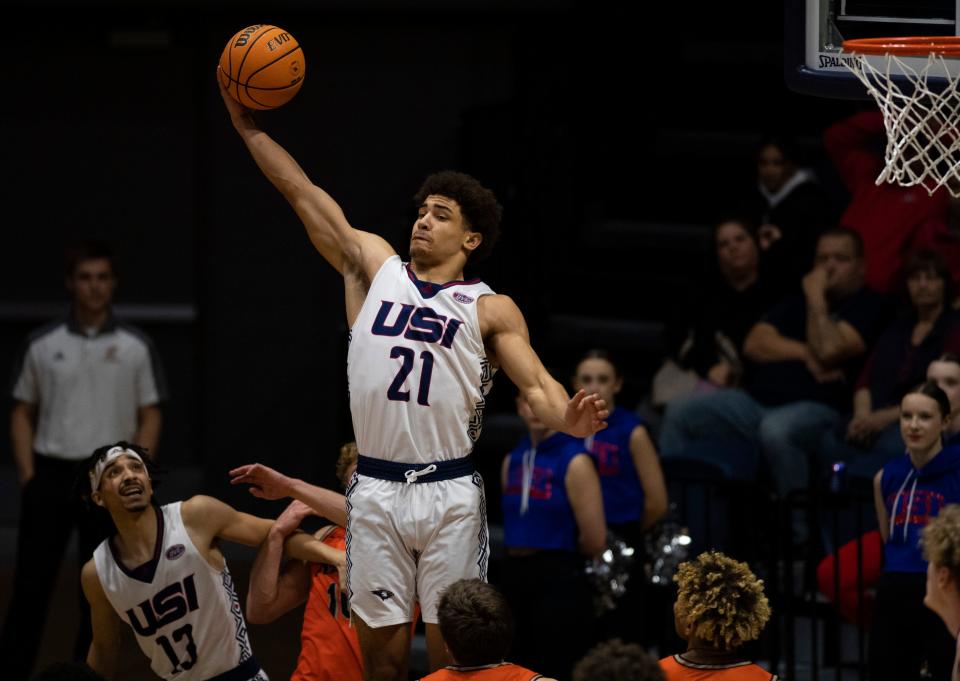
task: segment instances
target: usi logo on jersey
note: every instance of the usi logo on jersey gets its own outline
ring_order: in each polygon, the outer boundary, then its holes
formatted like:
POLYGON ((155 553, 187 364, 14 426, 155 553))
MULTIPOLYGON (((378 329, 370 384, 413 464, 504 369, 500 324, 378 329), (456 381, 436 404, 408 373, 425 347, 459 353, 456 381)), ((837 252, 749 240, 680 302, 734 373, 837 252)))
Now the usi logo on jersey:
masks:
POLYGON ((180 619, 199 607, 193 573, 181 582, 174 583, 165 587, 156 593, 153 597, 140 603, 136 609, 132 608, 126 611, 126 615, 132 627, 138 635, 145 637, 153 636, 157 630, 180 619))
POLYGON ((370 332, 376 335, 392 337, 402 336, 407 339, 432 343, 439 343, 441 347, 450 348, 463 321, 458 319, 439 314, 429 307, 417 307, 411 304, 400 304, 398 312, 393 316, 394 302, 383 300, 370 332))

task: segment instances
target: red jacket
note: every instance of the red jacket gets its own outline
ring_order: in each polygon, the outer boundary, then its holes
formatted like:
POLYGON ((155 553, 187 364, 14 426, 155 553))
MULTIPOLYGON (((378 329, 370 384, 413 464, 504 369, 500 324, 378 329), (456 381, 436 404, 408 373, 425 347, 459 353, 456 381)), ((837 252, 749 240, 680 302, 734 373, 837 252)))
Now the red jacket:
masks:
POLYGON ((932 248, 942 253, 955 273, 960 271, 960 248, 948 231, 947 222, 949 195, 944 189, 938 189, 931 195, 921 186, 907 187, 886 183, 878 185, 874 182, 884 167, 882 152, 885 136, 882 115, 877 111, 860 113, 833 125, 824 133, 824 146, 851 195, 851 200, 840 221, 841 225, 857 231, 864 239, 867 285, 880 292, 889 292, 897 282, 901 267, 909 253, 920 248, 932 248))

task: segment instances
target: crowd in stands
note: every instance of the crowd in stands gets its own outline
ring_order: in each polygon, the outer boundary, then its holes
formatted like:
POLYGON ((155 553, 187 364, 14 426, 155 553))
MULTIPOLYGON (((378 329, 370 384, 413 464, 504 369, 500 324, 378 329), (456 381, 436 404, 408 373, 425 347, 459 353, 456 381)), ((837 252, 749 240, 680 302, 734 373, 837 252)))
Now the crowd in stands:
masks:
MULTIPOLYGON (((960 451, 955 440, 960 379, 960 315, 954 286, 960 277, 959 238, 951 232, 954 205, 943 192, 873 183, 882 165, 883 128, 880 113, 862 113, 834 124, 824 135, 824 146, 852 198, 844 211, 833 210, 816 176, 799 165, 796 148, 786 137, 765 137, 757 151, 757 184, 728 215, 719 216, 712 233, 717 271, 667 325, 668 355, 652 380, 650 400, 663 416, 658 425, 635 418, 614 401, 621 384, 614 361, 602 351, 590 351, 577 366, 571 387, 600 391, 612 408, 609 430, 581 442, 544 429, 521 404, 517 407, 530 432, 504 461, 502 479, 507 560, 505 590, 523 625, 514 651, 528 666, 558 675, 559 648, 575 660, 590 641, 617 637, 666 649, 676 642, 644 635, 635 613, 646 612, 642 589, 627 590, 632 600, 612 617, 589 620, 573 556, 597 556, 603 530, 641 547, 643 534, 667 511, 666 487, 658 458, 681 467, 686 460, 714 468, 722 477, 756 486, 758 496, 786 500, 798 492, 825 491, 830 473, 840 464, 853 487, 875 488, 877 532, 840 549, 840 594, 827 585, 833 564, 821 565, 821 586, 851 621, 857 621, 857 576, 876 596, 858 616, 873 633, 869 666, 872 679, 916 678, 922 668, 934 678, 948 678, 954 650, 942 624, 923 604, 928 564, 917 542, 924 527, 946 505, 960 502, 960 470, 953 464, 960 451), (551 619, 590 621, 595 636, 560 636, 554 649, 535 623, 545 613, 551 619), (548 592, 568 594, 561 607, 529 592, 535 576, 548 592), (605 527, 591 509, 603 504, 605 527), (916 623, 907 635, 903 621, 916 623)), ((733 653, 740 642, 706 636, 684 623, 684 583, 705 560, 719 573, 725 557, 706 555, 679 570, 680 594, 675 610, 678 634, 694 644, 664 667, 674 679, 704 651, 742 666, 748 659, 733 653)), ((789 539, 804 557, 816 560, 835 548, 811 535, 806 516, 795 515, 789 539)), ((769 614, 762 591, 747 610, 761 629, 769 614)), ((749 678, 745 665, 734 678, 749 678)))

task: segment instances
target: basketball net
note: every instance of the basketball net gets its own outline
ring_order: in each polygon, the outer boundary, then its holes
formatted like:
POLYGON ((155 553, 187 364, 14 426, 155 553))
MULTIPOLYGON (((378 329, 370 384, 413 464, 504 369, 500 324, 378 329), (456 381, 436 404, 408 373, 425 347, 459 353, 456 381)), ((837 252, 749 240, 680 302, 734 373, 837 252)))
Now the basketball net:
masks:
POLYGON ((940 53, 929 52, 922 66, 914 67, 896 54, 887 53, 873 59, 845 43, 844 50, 852 52, 850 60, 844 60, 848 67, 866 87, 882 112, 886 131, 885 167, 876 180, 876 184, 893 183, 906 187, 920 185, 932 194, 942 186, 956 198, 960 193, 960 72, 953 61, 953 74, 947 59, 940 53))

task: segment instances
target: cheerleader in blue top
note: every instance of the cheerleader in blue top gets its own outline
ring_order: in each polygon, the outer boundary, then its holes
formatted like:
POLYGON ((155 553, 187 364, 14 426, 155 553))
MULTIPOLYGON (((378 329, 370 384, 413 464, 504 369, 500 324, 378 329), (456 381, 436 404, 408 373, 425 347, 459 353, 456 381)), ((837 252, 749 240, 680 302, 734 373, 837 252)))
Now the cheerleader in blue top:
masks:
POLYGON ((529 432, 504 460, 502 468, 502 503, 506 556, 501 587, 515 615, 516 631, 511 661, 558 679, 568 679, 573 663, 585 654, 592 640, 585 632, 591 629, 592 607, 584 570, 585 558, 598 555, 605 547, 606 529, 599 481, 590 458, 583 450, 583 442, 547 428, 535 415, 526 401, 518 396, 517 408, 529 432))
POLYGON ((954 643, 937 616, 922 605, 928 569, 919 544, 920 534, 930 518, 937 516, 944 505, 960 502, 960 446, 943 447, 943 436, 950 422, 950 400, 935 382, 929 381, 906 393, 900 404, 900 428, 907 450, 905 455, 889 461, 874 479, 874 495, 879 529, 884 542, 884 564, 876 594, 874 621, 871 634, 869 667, 871 681, 912 681, 921 677, 947 681, 951 678, 954 643))
POLYGON ((667 509, 667 494, 663 475, 656 450, 644 424, 633 412, 615 405, 615 397, 621 390, 623 381, 614 362, 605 350, 590 350, 581 360, 577 366, 573 382, 575 389, 586 389, 588 393, 595 392, 606 401, 609 410, 608 427, 583 442, 594 461, 600 478, 606 520, 610 529, 619 535, 628 535, 630 539, 639 530, 646 530, 663 517, 667 509))
POLYGON ((588 352, 578 363, 573 379, 576 388, 598 393, 606 402, 609 410, 608 427, 583 441, 598 471, 603 497, 604 512, 609 530, 638 550, 627 586, 627 592, 618 602, 617 608, 603 618, 598 629, 598 641, 617 636, 625 640, 649 644, 662 642, 657 619, 650 610, 669 609, 669 603, 664 601, 657 606, 652 598, 655 594, 644 588, 643 561, 644 533, 665 515, 667 508, 667 492, 656 449, 642 421, 632 411, 615 405, 615 397, 621 390, 623 381, 613 360, 605 350, 595 349, 588 352), (645 636, 641 630, 641 623, 648 625, 651 636, 645 636), (648 591, 646 600, 641 597, 648 591))

